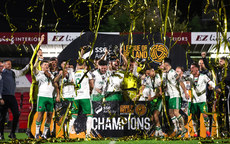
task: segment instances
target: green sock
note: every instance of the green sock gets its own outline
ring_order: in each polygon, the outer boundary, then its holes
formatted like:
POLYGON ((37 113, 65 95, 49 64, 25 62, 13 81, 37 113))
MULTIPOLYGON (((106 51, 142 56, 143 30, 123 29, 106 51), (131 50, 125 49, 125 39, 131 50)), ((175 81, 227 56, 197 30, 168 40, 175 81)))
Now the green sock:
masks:
POLYGON ((154 128, 158 131, 161 130, 161 126, 157 126, 154 128))

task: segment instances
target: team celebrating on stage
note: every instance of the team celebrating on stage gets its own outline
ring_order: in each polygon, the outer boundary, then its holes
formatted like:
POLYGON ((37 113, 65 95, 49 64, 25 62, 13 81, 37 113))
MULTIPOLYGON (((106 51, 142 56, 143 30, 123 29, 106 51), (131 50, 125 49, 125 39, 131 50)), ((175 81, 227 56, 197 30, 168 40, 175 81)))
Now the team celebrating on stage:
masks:
MULTIPOLYGON (((108 62, 106 58, 109 52, 106 49, 104 56, 99 59, 94 59, 94 69, 89 64, 89 60, 83 58, 84 51, 89 47, 85 46, 82 48, 77 61, 76 68, 70 64, 68 59, 60 61, 60 66, 58 66, 58 62, 56 58, 52 58, 48 61, 43 60, 42 51, 39 47, 42 43, 45 35, 41 35, 41 40, 35 50, 30 63, 30 67, 32 79, 32 83, 30 91, 30 100, 32 107, 28 120, 28 126, 27 133, 28 137, 38 139, 41 137, 46 140, 51 130, 50 127, 56 103, 67 101, 69 102, 69 111, 71 111, 71 117, 68 122, 63 125, 64 131, 69 135, 75 133, 74 124, 77 125, 76 120, 78 118, 79 108, 86 115, 87 119, 84 123, 86 123, 86 138, 90 138, 90 135, 93 123, 93 107, 92 102, 99 101, 97 102, 114 101, 120 102, 125 101, 134 101, 132 102, 144 101, 149 102, 150 118, 154 126, 154 136, 159 137, 164 137, 166 132, 162 125, 161 118, 162 110, 166 109, 163 113, 168 115, 171 126, 171 133, 176 137, 180 136, 184 137, 186 133, 190 133, 188 128, 185 128, 185 120, 180 111, 181 110, 188 115, 192 114, 192 118, 194 137, 199 137, 199 117, 198 112, 203 114, 207 137, 211 137, 212 116, 214 109, 208 107, 213 106, 208 103, 209 97, 215 97, 218 93, 222 106, 217 108, 216 112, 222 113, 226 112, 226 101, 222 101, 222 98, 226 98, 228 91, 227 87, 230 83, 230 73, 228 70, 228 64, 227 59, 223 57, 219 59, 219 68, 216 72, 220 77, 214 76, 208 69, 208 64, 204 65, 205 61, 205 57, 199 60, 199 64, 193 63, 189 65, 190 73, 184 71, 184 68, 179 66, 174 70, 172 67, 172 60, 168 58, 164 59, 158 68, 154 68, 145 63, 144 65, 134 58, 123 55, 120 49, 120 57, 115 57, 108 62), (37 111, 38 116, 36 120, 36 131, 34 137, 31 132, 31 127, 34 116, 37 111), (43 119, 44 112, 47 112, 44 129, 41 134, 40 130, 43 119)), ((223 120, 223 114, 217 117, 221 133, 229 130, 229 125, 223 126, 230 121, 223 120)), ((3 88, 3 94, 0 90, 0 99, 4 99, 4 86, 3 88)))

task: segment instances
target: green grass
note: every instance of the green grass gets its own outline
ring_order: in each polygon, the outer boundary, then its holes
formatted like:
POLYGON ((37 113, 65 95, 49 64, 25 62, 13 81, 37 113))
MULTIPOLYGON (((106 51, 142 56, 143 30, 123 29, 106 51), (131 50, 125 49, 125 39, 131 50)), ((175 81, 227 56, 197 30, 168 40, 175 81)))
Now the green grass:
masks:
MULTIPOLYGON (((28 136, 24 133, 16 133, 16 137, 19 139, 26 139, 27 137, 28 136)), ((0 141, 0 143, 3 142, 7 142, 11 140, 12 139, 8 138, 9 133, 4 133, 5 140, 4 141, 0 141)))
POLYGON ((202 144, 219 143, 223 143, 225 144, 230 143, 230 138, 228 139, 224 139, 206 140, 196 140, 192 139, 186 140, 174 140, 158 139, 140 140, 124 140, 120 139, 108 140, 96 140, 86 141, 82 140, 74 142, 69 142, 69 140, 65 141, 64 139, 55 139, 51 140, 51 139, 47 141, 48 140, 42 140, 40 139, 39 141, 26 139, 28 138, 27 137, 25 133, 16 133, 16 137, 20 140, 12 141, 8 138, 9 133, 5 133, 4 136, 5 136, 5 140, 4 141, 0 141, 0 143, 10 143, 14 142, 19 143, 17 142, 26 143, 35 143, 33 144, 40 143, 44 143, 61 144, 59 143, 70 144, 78 143, 81 144, 125 144, 123 143, 128 144, 195 144, 199 143, 202 144))

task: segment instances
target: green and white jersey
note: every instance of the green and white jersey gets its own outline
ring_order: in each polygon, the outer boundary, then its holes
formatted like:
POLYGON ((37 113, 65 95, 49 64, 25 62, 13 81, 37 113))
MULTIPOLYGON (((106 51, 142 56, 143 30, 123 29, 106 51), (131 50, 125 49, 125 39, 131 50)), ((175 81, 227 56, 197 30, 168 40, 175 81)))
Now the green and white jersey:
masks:
POLYGON ((75 88, 74 81, 75 81, 74 77, 74 73, 72 68, 70 68, 68 69, 68 73, 62 80, 62 77, 60 78, 59 83, 59 87, 60 89, 63 84, 62 91, 63 97, 64 98, 72 98, 76 97, 75 88), (63 79, 63 83, 62 82, 63 79))
MULTIPOLYGON (((38 81, 38 96, 53 98, 54 87, 51 80, 50 80, 45 76, 44 71, 39 71, 37 75, 35 76, 36 78, 37 83, 38 81)), ((51 73, 51 79, 54 79, 54 77, 51 73)))
POLYGON ((178 75, 174 69, 170 69, 172 70, 169 70, 169 72, 163 73, 163 82, 166 87, 167 92, 170 97, 170 98, 179 97, 180 97, 179 81, 176 79, 178 75))
POLYGON ((145 77, 144 81, 143 79, 142 81, 142 85, 146 86, 145 87, 140 98, 139 97, 139 101, 145 101, 147 100, 149 95, 151 95, 151 97, 154 97, 155 95, 155 88, 159 87, 161 85, 161 81, 159 73, 158 75, 157 73, 153 79, 149 76, 145 77))
POLYGON ((124 74, 121 73, 117 71, 112 72, 114 71, 110 71, 108 72, 109 76, 108 83, 107 92, 117 92, 121 91, 121 86, 124 78, 124 74))
POLYGON ((153 83, 154 88, 160 87, 161 85, 161 79, 159 74, 156 74, 154 78, 154 85, 153 83))
MULTIPOLYGON (((76 97, 74 98, 75 100, 82 99, 90 99, 90 89, 89 80, 92 79, 90 74, 88 72, 87 74, 83 79, 79 85, 79 89, 77 90, 76 97)), ((75 85, 77 85, 84 75, 86 71, 84 69, 80 69, 76 71, 75 74, 75 85)))
POLYGON ((94 87, 92 91, 92 95, 96 95, 100 94, 96 91, 96 88, 101 90, 102 91, 102 95, 106 94, 105 93, 106 84, 108 73, 102 74, 98 71, 100 70, 96 70, 92 72, 92 78, 94 81, 94 87))
MULTIPOLYGON (((185 96, 185 94, 181 86, 179 86, 180 88, 181 96, 183 101, 191 102, 191 98, 187 99, 185 96)), ((190 89, 190 82, 188 81, 183 81, 184 84, 187 92, 188 94, 188 90, 190 89)))
POLYGON ((144 80, 141 81, 142 86, 143 85, 147 88, 153 88, 153 81, 150 76, 146 76, 144 80))
POLYGON ((215 88, 215 83, 212 81, 210 79, 207 75, 203 74, 201 74, 197 77, 195 77, 192 75, 191 74, 189 78, 192 84, 192 89, 193 101, 191 102, 195 103, 206 102, 206 88, 207 82, 211 87, 215 88))

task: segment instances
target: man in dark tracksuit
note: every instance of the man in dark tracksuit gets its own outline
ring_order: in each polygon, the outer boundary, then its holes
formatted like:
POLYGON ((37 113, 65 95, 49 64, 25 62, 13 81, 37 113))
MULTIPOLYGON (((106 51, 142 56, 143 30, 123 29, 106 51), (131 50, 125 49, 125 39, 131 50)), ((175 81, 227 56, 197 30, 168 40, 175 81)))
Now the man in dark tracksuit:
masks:
POLYGON ((13 115, 13 121, 10 135, 7 137, 12 138, 16 138, 15 131, 17 127, 18 122, 20 113, 19 112, 18 104, 16 99, 14 95, 15 93, 16 85, 15 81, 15 77, 18 77, 22 75, 28 70, 29 66, 28 64, 24 69, 20 70, 17 70, 11 69, 11 61, 9 60, 5 60, 3 64, 4 64, 4 68, 2 72, 3 85, 2 98, 4 100, 4 104, 2 107, 0 121, 0 133, 1 139, 4 139, 3 132, 4 134, 4 125, 6 117, 6 114, 8 110, 8 108, 10 108, 13 115))
MULTIPOLYGON (((2 75, 3 64, 4 63, 0 62, 0 111, 2 111, 2 105, 4 105, 4 100, 2 98, 3 85, 3 81, 2 77, 1 73, 2 75)), ((3 140, 4 138, 3 134, 1 132, 0 134, 0 140, 3 140)), ((0 114, 0 119, 1 117, 1 112, 0 114)))
MULTIPOLYGON (((2 104, 3 106, 4 102, 2 98, 3 84, 2 75, 1 77, 3 67, 3 63, 1 61, 0 64, 0 108, 2 104)), ((1 137, 0 135, 0 139, 1 141, 1 137)), ((1 108, 0 110, 1 112, 1 108)))

